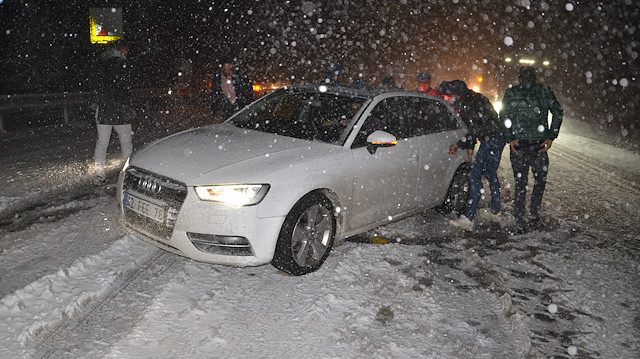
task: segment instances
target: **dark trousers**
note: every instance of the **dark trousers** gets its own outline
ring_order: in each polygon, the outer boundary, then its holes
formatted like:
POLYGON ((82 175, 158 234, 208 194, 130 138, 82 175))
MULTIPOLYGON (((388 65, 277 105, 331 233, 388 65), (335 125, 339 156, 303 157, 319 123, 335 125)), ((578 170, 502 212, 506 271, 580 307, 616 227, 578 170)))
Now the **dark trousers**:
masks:
POLYGON ((522 226, 526 223, 524 219, 525 211, 526 192, 529 170, 531 169, 533 175, 534 183, 530 201, 530 213, 532 220, 539 220, 539 213, 546 184, 549 162, 548 153, 539 151, 541 142, 533 142, 527 143, 520 140, 520 152, 510 152, 510 158, 514 176, 515 189, 514 200, 514 215, 517 224, 522 226))
POLYGON ((501 188, 497 173, 505 143, 503 136, 497 136, 486 141, 482 141, 480 145, 471 169, 469 177, 470 189, 469 206, 465 215, 469 220, 474 220, 481 197, 482 181, 483 176, 487 178, 490 187, 491 195, 491 211, 496 214, 500 212, 501 208, 501 203, 500 196, 501 188))

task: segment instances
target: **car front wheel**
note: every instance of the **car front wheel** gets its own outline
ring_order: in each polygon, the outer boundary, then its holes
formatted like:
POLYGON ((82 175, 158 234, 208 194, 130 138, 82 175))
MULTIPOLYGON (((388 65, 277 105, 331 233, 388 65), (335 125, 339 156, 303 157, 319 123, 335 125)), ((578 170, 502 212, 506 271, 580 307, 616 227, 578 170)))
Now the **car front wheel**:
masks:
POLYGON ((464 214, 468 206, 469 196, 469 182, 470 164, 464 162, 457 170, 450 184, 445 200, 440 209, 442 213, 448 214, 453 212, 457 215, 464 214))
POLYGON ((336 229, 336 220, 333 207, 327 198, 319 194, 309 194, 296 203, 287 216, 280 232, 273 259, 271 263, 274 267, 293 275, 303 275, 317 270, 328 256, 333 245, 336 229))

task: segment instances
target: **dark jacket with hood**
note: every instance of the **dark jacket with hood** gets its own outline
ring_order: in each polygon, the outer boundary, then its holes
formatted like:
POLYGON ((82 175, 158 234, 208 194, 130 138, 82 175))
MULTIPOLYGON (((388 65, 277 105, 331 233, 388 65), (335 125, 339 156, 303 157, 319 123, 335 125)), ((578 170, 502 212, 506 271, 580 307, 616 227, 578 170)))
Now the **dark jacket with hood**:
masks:
POLYGON ((458 112, 462 119, 468 127, 468 133, 465 139, 458 142, 459 147, 465 149, 472 149, 475 144, 475 140, 484 141, 502 136, 502 127, 499 120, 499 117, 489 99, 480 94, 468 89, 465 83, 461 81, 453 81, 451 90, 445 87, 445 92, 451 95, 456 94, 461 97, 454 102, 454 107, 458 112))
POLYGON ((221 88, 222 74, 218 73, 213 79, 211 85, 211 111, 214 115, 220 111, 222 121, 226 120, 236 112, 248 105, 254 100, 252 84, 247 74, 239 70, 234 70, 231 76, 236 96, 236 100, 235 104, 232 104, 223 93, 221 88))
POLYGON ((506 142, 514 140, 536 142, 541 142, 547 139, 553 139, 557 138, 563 118, 563 109, 550 88, 544 84, 535 83, 535 79, 529 79, 524 81, 519 85, 506 90, 503 100, 503 105, 500 115, 506 142), (552 115, 551 124, 548 121, 548 114, 550 111, 552 115))
POLYGON ((96 83, 97 83, 95 103, 98 105, 96 118, 97 124, 114 125, 130 124, 135 116, 131 91, 131 83, 128 63, 124 54, 116 49, 112 48, 103 52, 98 63, 96 83))

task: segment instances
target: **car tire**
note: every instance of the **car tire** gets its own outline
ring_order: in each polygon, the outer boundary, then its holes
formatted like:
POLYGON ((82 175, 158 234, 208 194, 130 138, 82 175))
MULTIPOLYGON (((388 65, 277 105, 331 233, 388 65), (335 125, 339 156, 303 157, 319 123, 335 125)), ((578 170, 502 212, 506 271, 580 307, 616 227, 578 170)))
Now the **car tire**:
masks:
POLYGON ((469 194, 469 175, 471 167, 469 163, 463 163, 457 170, 451 182, 444 202, 439 209, 441 213, 448 214, 455 213, 457 216, 466 212, 468 206, 469 194))
POLYGON ((336 219, 333 206, 327 198, 317 193, 313 193, 304 197, 296 203, 286 217, 278 238, 274 255, 271 264, 278 269, 296 276, 307 274, 316 270, 320 267, 328 256, 333 246, 336 230, 336 219))

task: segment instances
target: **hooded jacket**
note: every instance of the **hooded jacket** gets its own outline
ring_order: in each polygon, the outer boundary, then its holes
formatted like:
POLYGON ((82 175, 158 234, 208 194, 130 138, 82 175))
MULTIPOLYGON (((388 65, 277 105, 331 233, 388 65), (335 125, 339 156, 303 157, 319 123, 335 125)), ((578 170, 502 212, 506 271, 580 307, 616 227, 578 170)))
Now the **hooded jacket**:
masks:
POLYGON ((482 95, 470 90, 458 91, 460 95, 460 99, 454 102, 454 107, 459 113, 462 119, 468 127, 468 133, 466 137, 466 141, 458 141, 459 148, 468 149, 473 148, 476 139, 483 141, 498 137, 502 135, 502 127, 500 123, 499 118, 489 99, 482 95))
POLYGON ((563 118, 563 111, 562 107, 549 87, 545 85, 536 83, 534 80, 526 80, 522 84, 513 87, 506 90, 503 100, 503 106, 500 112, 500 118, 502 123, 505 140, 509 142, 514 140, 534 142, 557 138, 563 118), (552 115, 551 123, 549 125, 548 116, 549 111, 552 115))

